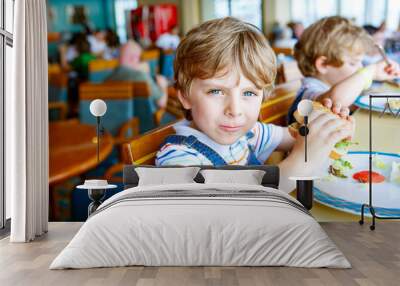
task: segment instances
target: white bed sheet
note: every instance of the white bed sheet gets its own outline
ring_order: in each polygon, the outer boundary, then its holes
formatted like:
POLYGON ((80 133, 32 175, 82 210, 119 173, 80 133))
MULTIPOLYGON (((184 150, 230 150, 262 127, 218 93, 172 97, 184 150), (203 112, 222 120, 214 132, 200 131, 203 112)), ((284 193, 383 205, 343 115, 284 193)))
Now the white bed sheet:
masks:
POLYGON ((133 265, 160 266, 278 266, 349 268, 350 264, 342 253, 330 239, 313 217, 288 204, 277 201, 254 198, 216 197, 194 197, 154 198, 134 200, 120 200, 138 192, 155 191, 182 190, 204 192, 208 190, 227 191, 243 191, 260 190, 279 195, 298 203, 290 196, 278 190, 261 186, 225 184, 192 184, 135 187, 117 194, 106 201, 99 208, 99 212, 88 219, 68 245, 51 264, 50 269, 108 267, 133 265))

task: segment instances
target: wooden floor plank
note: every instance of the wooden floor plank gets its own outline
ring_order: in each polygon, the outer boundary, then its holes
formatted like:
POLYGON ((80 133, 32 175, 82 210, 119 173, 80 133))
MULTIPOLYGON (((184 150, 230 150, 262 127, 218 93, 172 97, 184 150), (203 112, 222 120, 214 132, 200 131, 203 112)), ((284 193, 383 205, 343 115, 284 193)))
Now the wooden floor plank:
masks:
POLYGON ((231 286, 301 285, 310 286, 328 285, 365 286, 391 286, 400 285, 398 273, 400 273, 400 222, 379 222, 377 229, 373 232, 369 230, 368 225, 360 226, 356 223, 331 222, 320 225, 343 252, 352 264, 353 269, 315 269, 280 267, 142 267, 144 266, 74 270, 65 270, 51 271, 47 268, 55 257, 67 244, 80 228, 81 223, 50 223, 49 233, 28 244, 18 243, 9 243, 8 239, 0 240, 0 286, 31 285, 71 286, 76 285, 125 285, 148 286, 179 286, 183 285, 206 286, 226 285, 231 286))

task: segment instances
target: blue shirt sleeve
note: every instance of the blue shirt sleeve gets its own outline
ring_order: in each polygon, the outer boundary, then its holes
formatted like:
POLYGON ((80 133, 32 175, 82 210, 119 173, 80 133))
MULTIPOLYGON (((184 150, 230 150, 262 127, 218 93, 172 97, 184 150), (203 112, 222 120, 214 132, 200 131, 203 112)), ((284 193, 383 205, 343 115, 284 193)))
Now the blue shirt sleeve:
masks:
POLYGON ((328 91, 330 87, 326 84, 319 80, 315 78, 309 77, 303 79, 303 87, 302 85, 303 92, 302 99, 316 100, 320 95, 328 91))

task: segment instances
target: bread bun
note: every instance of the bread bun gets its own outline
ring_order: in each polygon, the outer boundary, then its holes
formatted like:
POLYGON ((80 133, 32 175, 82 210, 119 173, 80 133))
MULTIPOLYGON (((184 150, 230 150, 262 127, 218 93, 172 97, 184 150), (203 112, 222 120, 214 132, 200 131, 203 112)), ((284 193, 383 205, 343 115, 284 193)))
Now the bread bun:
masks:
MULTIPOLYGON (((296 137, 299 132, 299 128, 303 125, 304 121, 304 117, 300 115, 297 109, 294 113, 294 118, 295 118, 297 122, 295 122, 288 126, 289 132, 293 137, 296 137)), ((332 110, 326 107, 322 104, 319 102, 313 101, 313 110, 315 110, 320 111, 324 113, 328 113, 337 116, 338 118, 342 118, 340 116, 332 112, 332 110)), ((344 152, 335 148, 331 151, 331 152, 329 156, 331 159, 336 160, 340 159, 341 157, 347 153, 347 150, 344 152)), ((342 140, 343 141, 347 139, 342 140)))
MULTIPOLYGON (((313 101, 313 110, 322 111, 320 112, 326 113, 330 113, 335 115, 339 117, 338 115, 333 113, 330 109, 326 107, 322 104, 319 102, 313 101)), ((294 117, 298 123, 300 123, 301 126, 304 122, 304 117, 299 114, 298 110, 297 109, 294 113, 294 117)))

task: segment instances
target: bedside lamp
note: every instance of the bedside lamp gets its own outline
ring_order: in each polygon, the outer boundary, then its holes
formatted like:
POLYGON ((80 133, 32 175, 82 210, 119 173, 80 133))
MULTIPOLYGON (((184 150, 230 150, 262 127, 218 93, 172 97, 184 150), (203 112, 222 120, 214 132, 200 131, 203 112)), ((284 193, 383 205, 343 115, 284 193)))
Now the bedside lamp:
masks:
POLYGON ((299 133, 300 135, 305 137, 305 162, 307 162, 307 136, 309 132, 308 125, 308 116, 312 113, 313 109, 313 104, 311 100, 304 99, 306 100, 301 100, 298 106, 297 110, 299 114, 300 115, 304 117, 304 123, 299 129, 299 133))
MULTIPOLYGON (((91 200, 92 201, 88 207, 88 216, 95 212, 96 210, 101 204, 105 196, 107 189, 115 188, 118 186, 108 184, 106 180, 85 180, 84 185, 77 186, 78 189, 88 189, 88 195, 91 200)), ((107 110, 107 106, 105 102, 100 99, 95 99, 90 104, 90 111, 92 115, 96 117, 97 129, 96 127, 97 139, 97 161, 99 164, 100 133, 100 121, 101 117, 105 114, 107 110)))
MULTIPOLYGON (((288 178, 291 180, 295 180, 296 182, 297 195, 296 196, 297 200, 303 204, 303 206, 309 210, 312 208, 313 200, 313 180, 319 178, 316 176, 294 176, 288 178)), ((299 129, 299 134, 305 137, 305 152, 304 150, 305 158, 305 164, 307 161, 307 136, 309 132, 308 125, 308 116, 312 113, 313 109, 313 104, 311 100, 304 99, 299 102, 297 110, 299 115, 304 117, 304 123, 299 129)))
POLYGON ((100 99, 95 99, 97 100, 93 100, 90 104, 90 113, 96 117, 97 126, 96 130, 97 134, 97 160, 99 163, 99 158, 100 138, 100 118, 105 114, 107 110, 107 106, 105 102, 104 101, 100 99))

